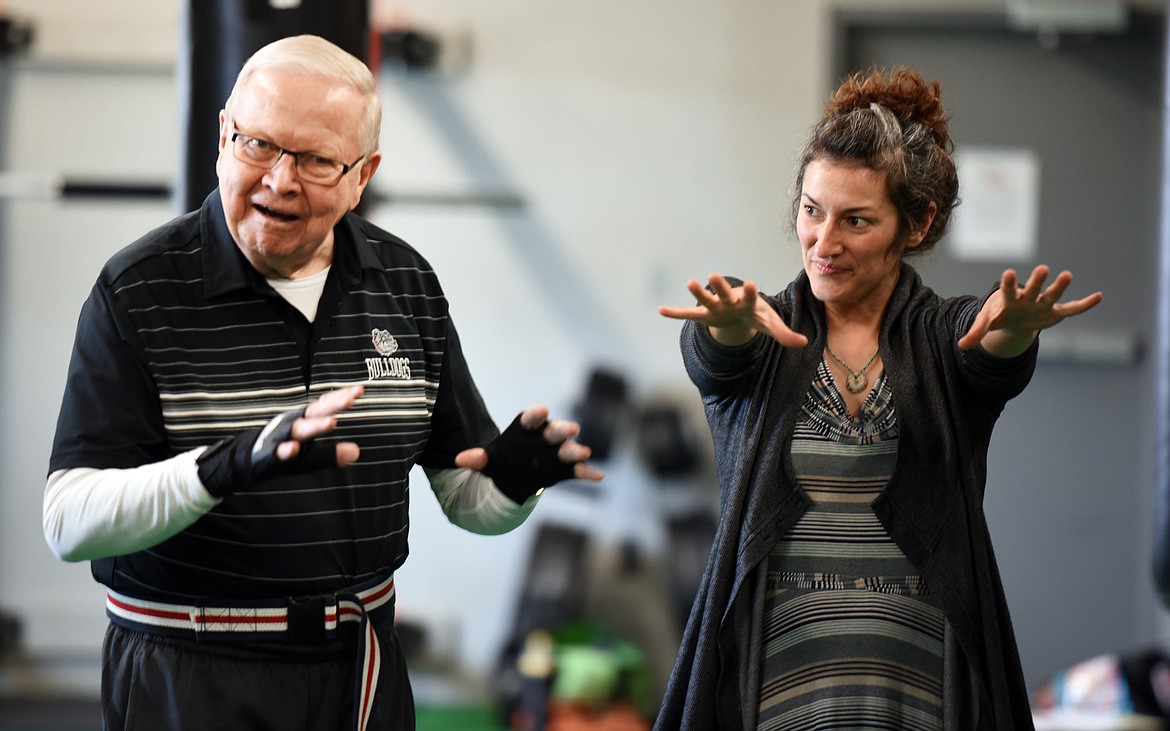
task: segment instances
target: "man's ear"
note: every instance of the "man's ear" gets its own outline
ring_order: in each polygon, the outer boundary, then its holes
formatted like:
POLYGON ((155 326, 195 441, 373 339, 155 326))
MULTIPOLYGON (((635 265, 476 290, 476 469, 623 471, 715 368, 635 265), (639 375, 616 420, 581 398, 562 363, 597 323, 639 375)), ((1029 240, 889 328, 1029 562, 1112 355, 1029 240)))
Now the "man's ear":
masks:
POLYGON ((366 156, 360 164, 362 166, 358 172, 359 178, 349 210, 353 210, 357 207, 366 188, 380 164, 383 154, 379 151, 375 151, 366 156))
POLYGON ((220 173, 220 166, 224 151, 229 143, 229 122, 226 110, 220 110, 219 115, 219 135, 217 148, 218 152, 215 168, 218 176, 220 173))

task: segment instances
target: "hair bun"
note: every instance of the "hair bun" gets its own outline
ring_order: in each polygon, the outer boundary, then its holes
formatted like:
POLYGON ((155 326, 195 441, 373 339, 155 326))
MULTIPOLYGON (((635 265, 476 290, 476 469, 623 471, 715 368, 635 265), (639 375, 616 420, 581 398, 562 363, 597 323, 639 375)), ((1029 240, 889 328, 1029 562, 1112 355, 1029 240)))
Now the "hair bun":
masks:
POLYGON ((910 68, 900 67, 890 72, 875 70, 854 73, 841 84, 826 105, 826 113, 832 115, 845 115, 859 109, 868 110, 872 104, 877 104, 890 110, 903 126, 909 123, 919 123, 929 128, 937 143, 945 149, 950 149, 950 141, 948 119, 941 100, 941 84, 937 81, 926 82, 918 72, 910 68))

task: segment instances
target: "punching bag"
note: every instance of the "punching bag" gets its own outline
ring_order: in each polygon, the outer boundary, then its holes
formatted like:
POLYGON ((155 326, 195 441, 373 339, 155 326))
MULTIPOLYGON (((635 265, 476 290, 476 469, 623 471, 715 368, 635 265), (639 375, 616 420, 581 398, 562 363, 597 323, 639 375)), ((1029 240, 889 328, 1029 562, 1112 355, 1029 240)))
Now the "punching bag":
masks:
MULTIPOLYGON (((1170 275, 1170 115, 1163 122, 1162 217, 1160 234, 1156 340, 1156 447, 1155 486, 1156 491, 1153 572, 1154 585, 1164 608, 1170 609, 1170 369, 1170 275)), ((1163 106, 1170 102, 1170 76, 1164 73, 1163 106)), ((1164 72, 1170 72, 1170 60, 1167 60, 1164 72)))
POLYGON ((311 33, 327 39, 369 64, 369 0, 186 0, 183 10, 181 46, 177 57, 178 91, 181 104, 185 105, 181 112, 183 153, 175 201, 181 212, 197 209, 217 184, 215 169, 218 139, 218 116, 245 61, 259 48, 282 37, 311 33))

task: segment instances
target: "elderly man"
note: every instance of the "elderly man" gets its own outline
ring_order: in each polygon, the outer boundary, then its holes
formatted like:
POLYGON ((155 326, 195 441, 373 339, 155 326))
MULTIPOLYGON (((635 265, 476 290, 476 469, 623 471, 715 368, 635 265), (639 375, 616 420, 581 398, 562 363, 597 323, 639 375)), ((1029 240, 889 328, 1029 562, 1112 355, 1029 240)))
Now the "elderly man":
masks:
POLYGON ((372 74, 359 60, 320 38, 300 35, 265 46, 245 64, 219 118, 218 188, 200 208, 147 234, 107 262, 82 310, 51 458, 44 508, 45 539, 60 559, 91 562, 93 575, 108 588, 103 690, 107 729, 413 729, 414 704, 393 626, 394 572, 407 558, 408 473, 422 465, 446 514, 456 525, 488 535, 513 529, 531 513, 542 488, 566 478, 601 479, 571 421, 548 421, 547 408, 531 406, 500 434, 472 381, 436 275, 414 248, 352 213, 379 164, 380 106, 372 74))

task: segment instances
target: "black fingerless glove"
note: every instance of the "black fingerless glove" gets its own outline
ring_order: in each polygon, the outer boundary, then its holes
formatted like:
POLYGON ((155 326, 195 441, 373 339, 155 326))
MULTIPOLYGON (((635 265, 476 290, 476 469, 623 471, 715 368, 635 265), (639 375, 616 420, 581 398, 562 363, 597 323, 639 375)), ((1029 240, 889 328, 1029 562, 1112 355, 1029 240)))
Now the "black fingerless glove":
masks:
POLYGON ((233 492, 245 489, 256 482, 281 474, 310 472, 318 469, 337 466, 335 445, 329 444, 316 444, 312 439, 300 442, 301 448, 293 459, 282 462, 277 458, 276 449, 280 443, 290 440, 293 423, 304 414, 304 407, 285 412, 272 419, 266 426, 249 429, 216 443, 203 452, 197 460, 198 475, 207 491, 214 496, 222 498, 233 492))
POLYGON ((500 435, 485 447, 488 457, 488 462, 483 474, 489 477, 504 494, 518 504, 523 503, 541 489, 574 476, 574 464, 562 461, 558 456, 559 444, 548 444, 543 435, 547 420, 535 430, 524 428, 519 414, 500 435))

